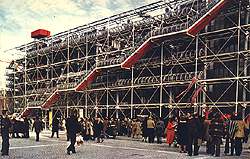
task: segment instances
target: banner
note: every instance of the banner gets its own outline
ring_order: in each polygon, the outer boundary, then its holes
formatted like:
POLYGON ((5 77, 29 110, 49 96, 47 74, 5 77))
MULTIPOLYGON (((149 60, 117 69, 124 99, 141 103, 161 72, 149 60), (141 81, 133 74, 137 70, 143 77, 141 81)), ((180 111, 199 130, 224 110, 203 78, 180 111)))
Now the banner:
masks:
POLYGON ((205 86, 200 86, 195 92, 192 97, 191 100, 191 104, 195 103, 196 99, 200 93, 201 92, 203 91, 203 87, 205 86))
POLYGON ((191 82, 186 89, 179 94, 176 98, 177 99, 178 99, 183 96, 186 92, 188 92, 197 81, 198 79, 195 77, 193 77, 191 82))

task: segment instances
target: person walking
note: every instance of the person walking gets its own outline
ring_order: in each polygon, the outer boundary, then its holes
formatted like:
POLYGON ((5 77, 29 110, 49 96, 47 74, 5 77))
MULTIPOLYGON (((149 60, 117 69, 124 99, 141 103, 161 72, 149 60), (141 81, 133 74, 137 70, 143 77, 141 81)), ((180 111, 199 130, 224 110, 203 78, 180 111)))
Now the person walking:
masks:
POLYGON ((182 116, 181 115, 180 120, 177 126, 178 142, 178 143, 180 146, 180 153, 186 153, 186 146, 188 142, 187 130, 188 128, 187 121, 185 117, 186 116, 182 116))
POLYGON ((38 143, 39 139, 39 135, 42 130, 42 122, 39 118, 38 116, 37 116, 33 124, 32 131, 34 128, 36 135, 36 140, 38 143))
POLYGON ((109 121, 107 117, 105 117, 103 121, 103 133, 106 138, 108 138, 109 135, 107 133, 108 127, 110 126, 109 121))
POLYGON ((30 126, 29 119, 28 118, 24 118, 24 138, 29 138, 29 132, 30 126))
POLYGON ((131 125, 132 129, 132 133, 131 134, 132 138, 134 138, 136 134, 137 128, 136 120, 135 117, 132 121, 131 125))
POLYGON ((230 142, 231 144, 231 156, 233 156, 234 152, 234 138, 236 130, 238 126, 237 127, 236 117, 237 116, 233 115, 225 121, 225 139, 226 139, 225 143, 225 147, 224 154, 227 155, 228 155, 230 147, 230 142))
POLYGON ((144 118, 143 122, 142 123, 142 135, 143 139, 142 140, 143 142, 147 142, 148 135, 147 126, 147 118, 144 118))
POLYGON ((82 136, 83 140, 87 141, 86 140, 86 128, 85 119, 81 117, 79 122, 80 130, 80 135, 82 136))
POLYGON ((210 116, 209 114, 206 118, 205 116, 205 119, 203 123, 203 136, 202 134, 203 138, 203 141, 206 141, 206 152, 207 154, 211 154, 211 147, 212 139, 210 134, 209 133, 209 128, 211 123, 210 116))
POLYGON ((149 143, 154 143, 154 138, 155 136, 154 135, 155 123, 151 116, 150 115, 147 121, 147 131, 149 139, 149 143))
POLYGON ((103 136, 103 126, 104 128, 103 123, 100 118, 96 118, 96 119, 93 126, 94 128, 94 135, 96 139, 97 137, 97 143, 103 142, 104 141, 103 136))
POLYGON ((164 133, 164 123, 162 119, 163 118, 159 118, 156 124, 155 128, 155 132, 157 139, 157 144, 161 144, 162 142, 162 137, 164 133))
POLYGON ((220 117, 220 114, 218 113, 216 113, 211 121, 211 123, 209 129, 209 135, 210 133, 212 140, 211 149, 211 153, 212 157, 214 155, 217 157, 221 156, 220 155, 220 146, 222 142, 222 138, 224 135, 224 124, 220 117))
POLYGON ((127 131, 127 136, 130 137, 131 137, 132 129, 131 123, 132 123, 131 119, 129 118, 128 118, 126 123, 127 131))
POLYGON ((244 133, 246 126, 246 125, 241 116, 239 115, 238 114, 236 121, 237 125, 237 129, 236 129, 234 138, 235 142, 235 150, 236 156, 240 156, 242 152, 242 144, 245 137, 245 131, 244 133))
POLYGON ((59 120, 55 117, 52 122, 52 133, 51 138, 55 137, 54 136, 54 133, 56 133, 58 139, 59 137, 59 120))
POLYGON ((127 123, 126 125, 127 121, 127 118, 124 118, 124 120, 122 120, 121 127, 121 132, 122 134, 121 135, 123 136, 127 134, 127 128, 126 127, 127 123))
POLYGON ((199 147, 198 142, 199 136, 203 136, 199 134, 202 134, 202 124, 199 118, 197 113, 193 114, 195 115, 189 117, 188 122, 188 128, 187 132, 188 138, 188 142, 187 147, 188 155, 191 156, 193 155, 196 156, 200 153, 198 153, 199 151, 199 147), (194 144, 194 148, 193 150, 193 146, 194 144))
POLYGON ((3 110, 2 113, 3 113, 3 117, 1 117, 1 126, 2 142, 2 146, 1 153, 2 151, 2 156, 8 156, 9 154, 9 145, 10 147, 9 140, 9 129, 11 126, 11 122, 7 115, 7 110, 3 110))
POLYGON ((136 119, 136 130, 135 134, 136 138, 139 138, 141 136, 142 132, 141 127, 141 123, 139 119, 136 119))
POLYGON ((93 125, 92 121, 88 118, 86 120, 86 124, 85 122, 86 126, 86 141, 90 140, 90 138, 91 140, 94 134, 93 129, 93 125))
POLYGON ((65 120, 66 136, 68 142, 69 140, 69 132, 68 134, 69 130, 69 120, 68 116, 65 120))
POLYGON ((170 147, 174 141, 175 137, 175 127, 173 118, 170 118, 167 125, 166 130, 167 128, 166 140, 167 138, 167 143, 169 146, 170 147))
POLYGON ((79 128, 79 125, 76 114, 75 112, 71 114, 69 119, 68 120, 68 135, 70 140, 70 144, 67 148, 67 154, 70 155, 70 152, 75 153, 76 153, 75 148, 76 138, 76 134, 79 128))
POLYGON ((16 115, 13 115, 12 118, 12 125, 13 131, 12 129, 13 133, 12 131, 12 137, 15 138, 20 138, 18 128, 18 122, 16 118, 16 115))

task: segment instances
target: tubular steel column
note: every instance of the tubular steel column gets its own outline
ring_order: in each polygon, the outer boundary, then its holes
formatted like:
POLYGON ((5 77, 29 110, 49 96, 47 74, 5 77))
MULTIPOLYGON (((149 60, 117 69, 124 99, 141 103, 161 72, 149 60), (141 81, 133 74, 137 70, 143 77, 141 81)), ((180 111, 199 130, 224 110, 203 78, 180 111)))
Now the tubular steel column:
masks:
POLYGON ((87 73, 88 69, 88 37, 86 37, 86 47, 85 60, 85 71, 86 71, 84 75, 84 77, 87 73))
MULTIPOLYGON (((15 66, 12 73, 13 73, 13 93, 14 97, 13 100, 14 112, 16 109, 16 94, 15 87, 16 89, 16 84, 15 77, 16 79, 15 75, 16 76, 15 70, 16 72, 15 68, 15 66)), ((14 66, 16 64, 15 55, 14 53, 14 66)), ((25 80, 26 82, 26 75, 27 77, 26 71, 25 69, 25 75, 26 73, 25 80)))
MULTIPOLYGON (((173 86, 169 87, 169 99, 168 103, 169 101, 168 108, 169 112, 168 110, 168 116, 171 116, 172 110, 174 109, 173 106, 173 101, 172 103, 173 100, 172 87, 173 86)), ((173 69, 171 69, 169 73, 170 73, 171 76, 173 76, 173 69)), ((173 51, 170 52, 173 54, 173 51)))
POLYGON ((87 91, 85 91, 85 116, 87 119, 88 115, 88 98, 87 91))
MULTIPOLYGON (((245 118, 245 112, 246 106, 247 106, 245 102, 246 102, 247 98, 247 92, 245 87, 247 87, 247 80, 246 78, 243 82, 244 86, 243 87, 243 93, 242 91, 243 95, 242 93, 243 99, 243 118, 245 118)), ((247 77, 248 58, 247 56, 244 56, 244 64, 243 68, 244 72, 244 77, 247 77)), ((248 50, 248 45, 249 39, 248 41, 249 37, 249 33, 247 30, 246 33, 244 48, 244 51, 248 50)), ((245 23, 248 24, 249 22, 249 11, 246 10, 245 14, 246 13, 245 23)))
POLYGON ((133 117, 133 102, 134 88, 134 67, 132 67, 131 72, 132 76, 131 81, 131 120, 133 117))
MULTIPOLYGON (((85 72, 83 76, 85 76, 87 74, 88 68, 88 58, 87 60, 88 56, 88 35, 86 38, 86 47, 85 52, 86 50, 85 57, 85 72)), ((85 91, 85 117, 89 117, 88 112, 88 94, 86 93, 88 93, 86 89, 85 91)))
MULTIPOLYGON (((196 39, 196 44, 195 59, 195 77, 198 78, 198 59, 199 45, 198 46, 199 42, 199 37, 197 34, 196 39)), ((198 98, 198 96, 195 100, 194 107, 194 112, 199 113, 198 99, 197 101, 198 98)), ((197 88, 197 83, 195 83, 195 91, 197 88)))
POLYGON ((66 95, 66 101, 67 99, 66 103, 66 107, 67 117, 69 117, 69 105, 68 92, 66 95))
MULTIPOLYGON (((24 91, 25 95, 24 93, 25 97, 25 107, 27 107, 27 95, 26 97, 27 93, 27 81, 26 77, 27 73, 27 59, 25 54, 24 58, 25 62, 24 60, 24 70, 25 76, 24 81, 25 79, 24 84, 24 88, 25 86, 24 91)), ((25 47, 25 51, 27 55, 26 49, 25 47)))
POLYGON ((120 118, 119 117, 119 94, 117 90, 116 95, 116 105, 115 109, 116 113, 116 119, 120 118))
POLYGON ((95 95, 95 109, 94 107, 95 111, 95 117, 99 116, 98 115, 98 110, 99 112, 98 107, 98 98, 96 93, 95 95))
POLYGON ((67 74, 66 78, 68 79, 66 81, 67 85, 67 89, 69 85, 68 86, 69 81, 69 77, 70 67, 69 59, 70 60, 69 58, 70 54, 70 45, 69 47, 70 39, 70 34, 68 34, 68 41, 67 46, 68 44, 67 49, 67 63, 66 61, 67 69, 67 74))
MULTIPOLYGON (((66 83, 70 82, 69 81, 69 76, 68 78, 69 70, 69 32, 68 34, 67 38, 68 36, 67 47, 67 57, 68 55, 66 64, 67 66, 67 77, 65 78, 67 78, 66 82, 67 81, 66 83)), ((68 99, 69 101, 68 96, 68 92, 67 94, 67 103, 66 108, 67 112, 66 110, 67 114, 67 118, 69 114, 68 113, 68 99)))
MULTIPOLYGON (((203 106, 201 111, 201 115, 205 115, 203 113, 203 109, 206 107, 208 107, 206 100, 206 94, 207 93, 203 92, 202 100, 203 106)), ((209 67, 208 64, 210 63, 206 62, 204 64, 204 70, 203 77, 204 75, 203 79, 206 80, 207 78, 207 68, 209 67)), ((204 56, 207 57, 207 53, 208 49, 207 50, 208 46, 208 42, 206 39, 205 43, 206 47, 205 45, 204 56)), ((203 82, 205 83, 204 86, 205 84, 205 89, 209 89, 208 88, 207 82, 203 82)), ((207 58, 205 58, 205 61, 207 61, 207 58)), ((206 31, 207 33, 207 28, 206 31)))
POLYGON ((163 94, 162 96, 163 92, 163 76, 162 78, 163 74, 163 62, 164 48, 163 43, 161 46, 161 72, 160 87, 160 105, 159 109, 160 113, 159 111, 159 116, 162 117, 162 105, 163 107, 162 101, 164 100, 162 98, 163 94))
POLYGON ((241 2, 239 2, 239 6, 238 21, 238 35, 237 33, 238 38, 237 55, 237 59, 236 74, 236 88, 235 103, 235 113, 238 113, 239 109, 238 111, 238 104, 239 88, 239 71, 240 67, 239 69, 240 61, 240 41, 241 25, 241 2))
POLYGON ((108 89, 106 89, 106 93, 107 91, 106 96, 106 104, 107 102, 106 109, 106 116, 108 119, 109 113, 109 107, 108 103, 109 105, 108 99, 109 101, 108 89))
POLYGON ((106 116, 108 119, 109 113, 109 94, 108 90, 109 92, 108 87, 108 70, 107 72, 107 83, 106 94, 107 92, 106 97, 106 105, 107 103, 106 108, 106 116))
MULTIPOLYGON (((133 110, 134 112, 133 107, 133 101, 134 87, 134 66, 132 66, 131 71, 131 77, 132 75, 131 80, 131 120, 133 117, 133 110)), ((132 32, 133 36, 132 34, 133 40, 133 47, 135 47, 135 27, 133 22, 133 27, 132 32)))

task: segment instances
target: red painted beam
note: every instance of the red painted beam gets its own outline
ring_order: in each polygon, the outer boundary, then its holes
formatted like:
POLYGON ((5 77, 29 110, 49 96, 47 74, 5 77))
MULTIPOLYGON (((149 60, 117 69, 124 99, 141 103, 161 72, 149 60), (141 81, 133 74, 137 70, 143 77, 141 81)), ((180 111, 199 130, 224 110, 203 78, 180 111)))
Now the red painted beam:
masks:
POLYGON ((41 108, 44 109, 49 109, 60 97, 60 95, 56 90, 48 99, 42 106, 41 108))
POLYGON ((32 111, 30 108, 25 108, 25 109, 21 114, 22 119, 24 117, 25 117, 29 116, 32 111))
POLYGON ((222 0, 217 4, 200 19, 191 26, 188 30, 188 34, 194 36, 208 25, 218 14, 226 4, 229 1, 227 0, 222 0))
POLYGON ((139 49, 135 50, 137 51, 135 52, 124 61, 121 66, 123 68, 130 68, 140 59, 152 48, 153 44, 150 40, 148 40, 144 42, 139 49))
POLYGON ((81 91, 87 88, 88 84, 89 85, 94 81, 98 74, 100 70, 94 69, 93 71, 89 73, 87 77, 76 87, 76 91, 81 91))

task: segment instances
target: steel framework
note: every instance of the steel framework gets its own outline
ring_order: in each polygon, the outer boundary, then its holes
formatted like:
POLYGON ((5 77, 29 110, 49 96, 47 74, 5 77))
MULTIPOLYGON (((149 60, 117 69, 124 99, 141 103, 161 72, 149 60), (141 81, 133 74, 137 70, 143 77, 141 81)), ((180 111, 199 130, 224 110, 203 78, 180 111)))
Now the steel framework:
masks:
POLYGON ((171 114, 192 110, 202 113, 202 109, 215 107, 224 112, 233 111, 243 113, 250 104, 250 83, 249 38, 249 0, 171 0, 157 2, 116 15, 54 35, 48 38, 39 39, 14 49, 26 53, 24 57, 14 61, 10 66, 14 71, 8 75, 10 89, 8 95, 12 100, 14 111, 20 113, 24 116, 29 114, 35 109, 43 109, 42 113, 46 115, 47 110, 54 110, 54 114, 59 113, 67 117, 69 108, 76 108, 81 111, 81 116, 88 116, 97 115, 113 117, 133 117, 138 114, 150 113, 156 116, 165 117, 171 114), (18 69, 15 65, 20 66, 24 69, 18 69))

